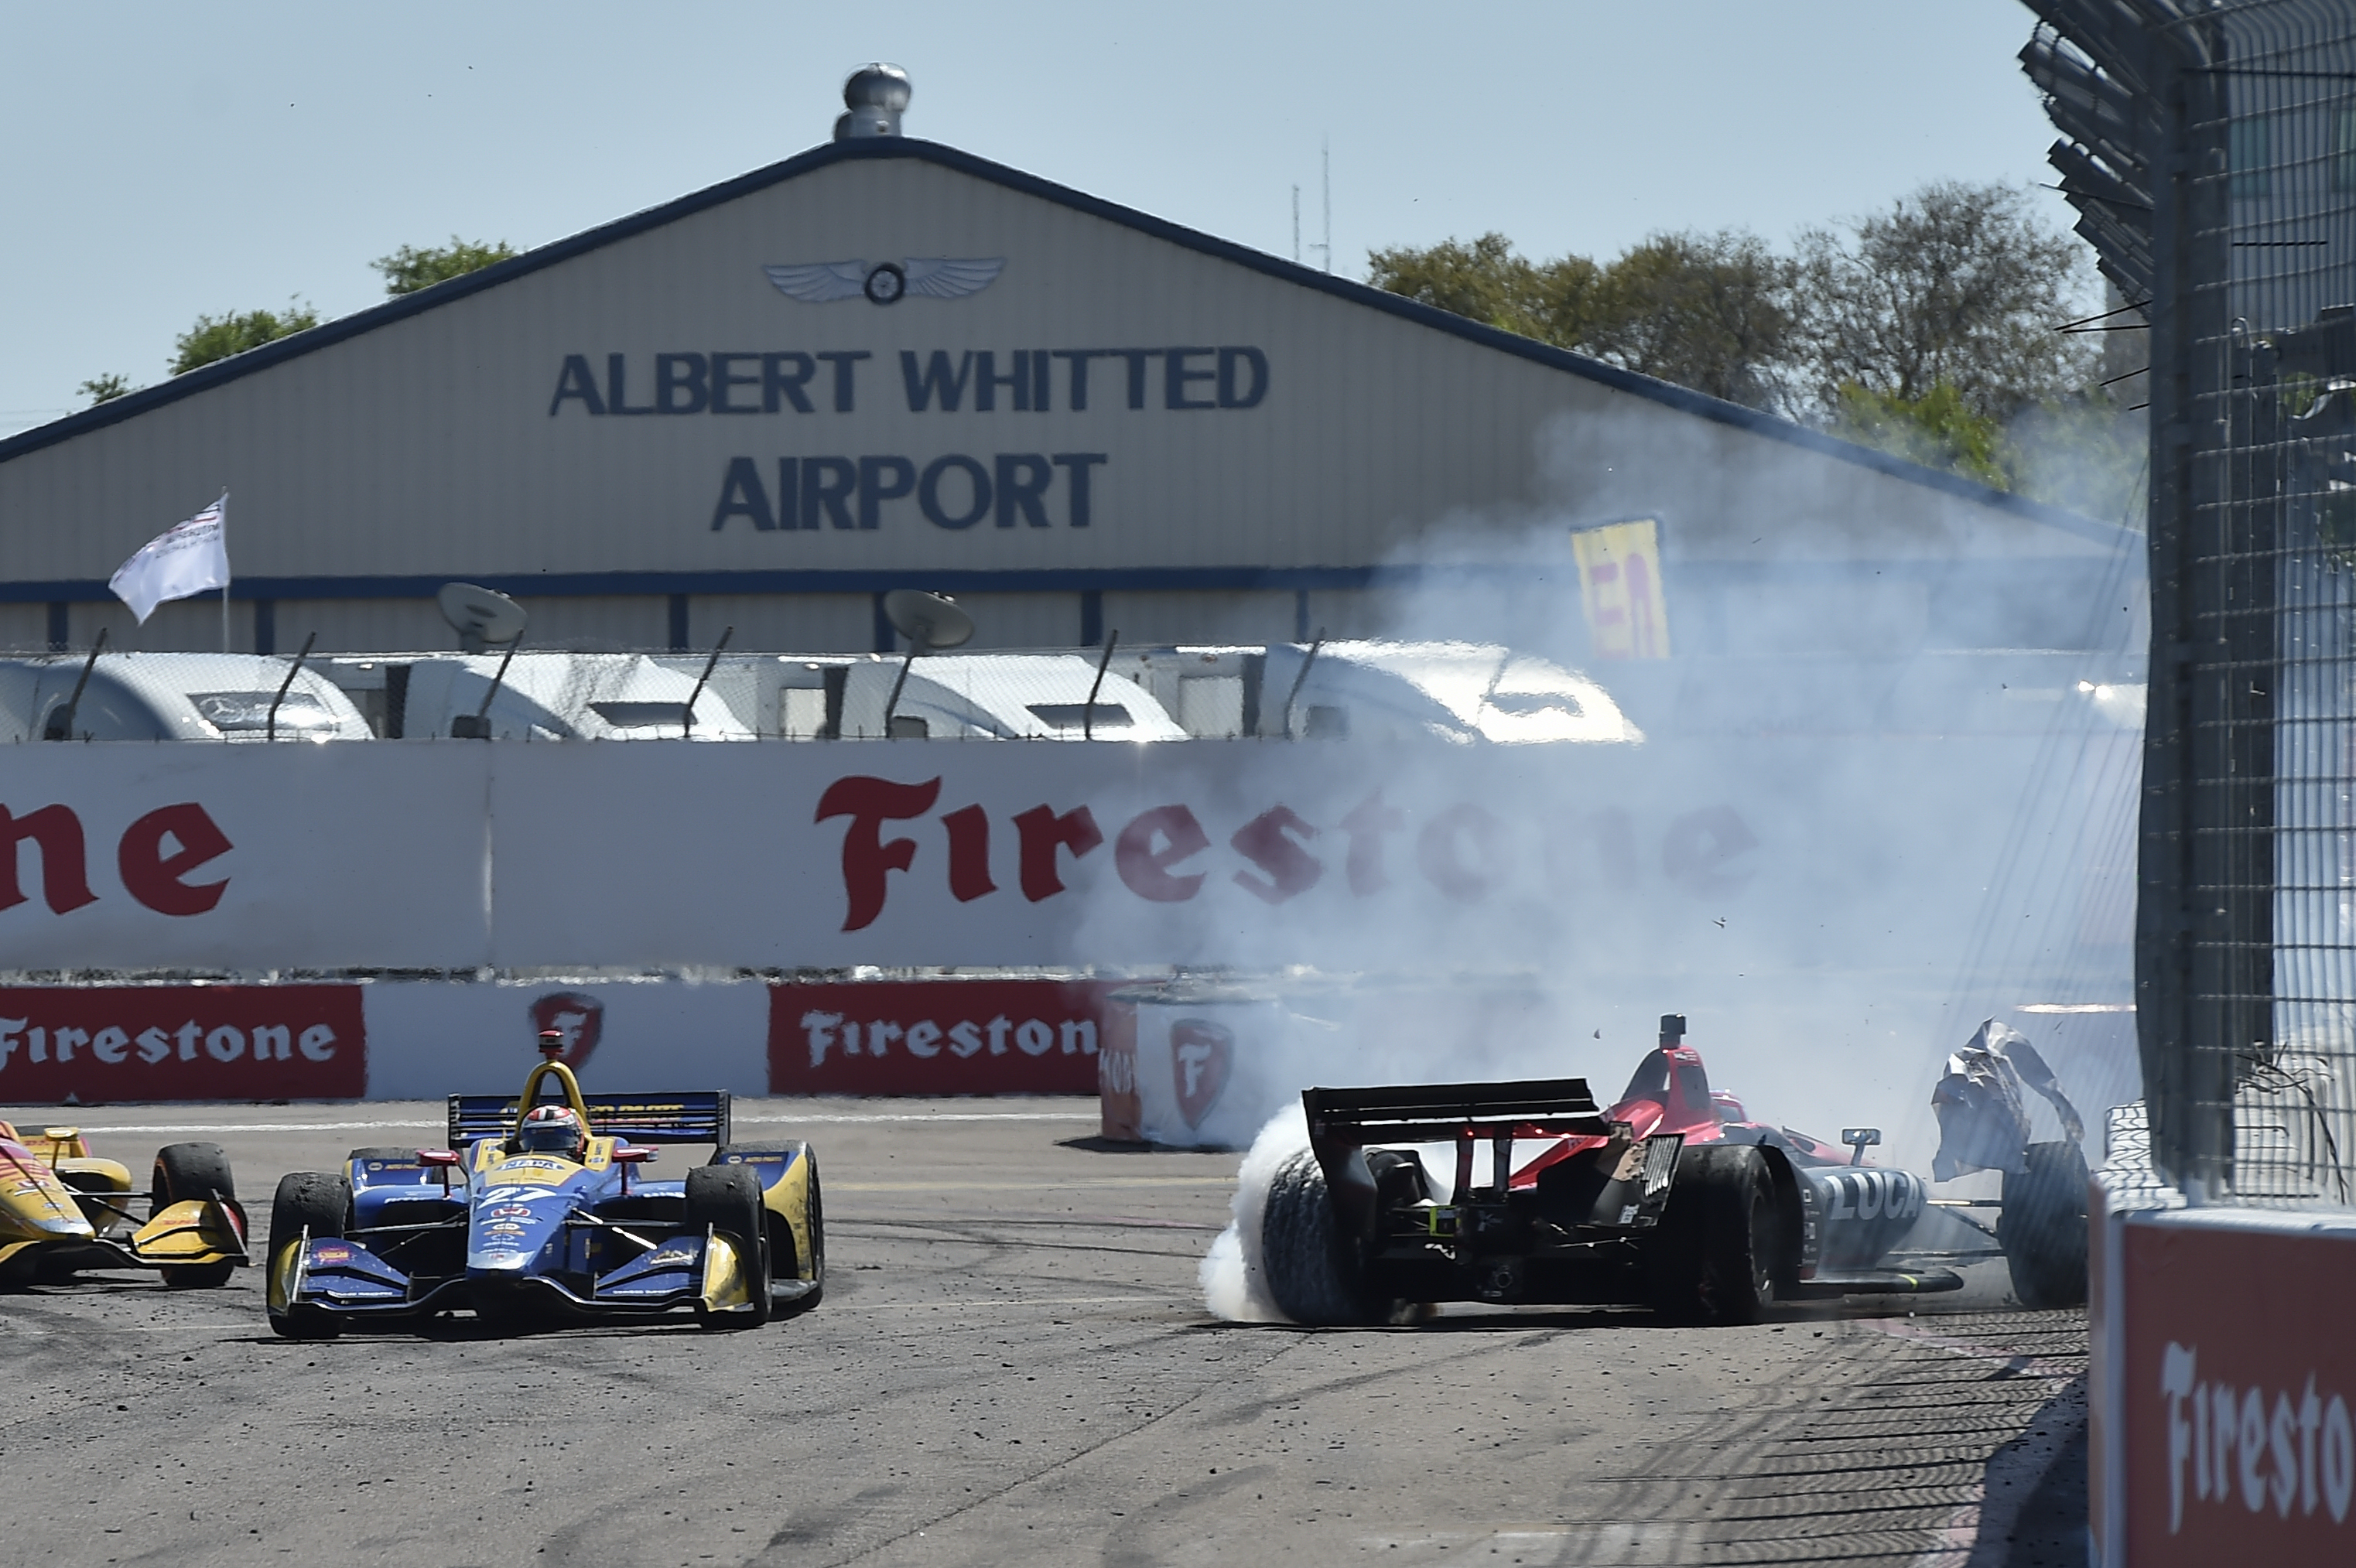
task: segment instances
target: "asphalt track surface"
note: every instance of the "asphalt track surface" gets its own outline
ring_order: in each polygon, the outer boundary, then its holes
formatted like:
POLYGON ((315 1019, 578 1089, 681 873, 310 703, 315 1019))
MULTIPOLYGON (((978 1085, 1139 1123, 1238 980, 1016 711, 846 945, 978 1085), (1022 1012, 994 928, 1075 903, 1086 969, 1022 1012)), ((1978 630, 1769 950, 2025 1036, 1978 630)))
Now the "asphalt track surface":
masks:
MULTIPOLYGON (((1805 1309, 1751 1329, 1675 1330, 1616 1310, 1470 1312, 1407 1330, 1316 1331, 1220 1324, 1203 1310, 1195 1264, 1226 1216, 1235 1157, 1094 1147, 1090 1101, 738 1102, 744 1135, 808 1133, 825 1180, 830 1281, 820 1307, 752 1332, 667 1326, 563 1329, 501 1340, 462 1330, 285 1343, 266 1330, 258 1268, 217 1291, 180 1293, 130 1274, 0 1297, 5 1559, 28 1563, 521 1565, 1380 1563, 1971 1565, 2083 1562, 2070 1465, 2083 1454, 2083 1315, 2000 1309, 2001 1268, 1937 1310, 1805 1309)), ((200 1136, 227 1146, 259 1236, 280 1173, 332 1167, 353 1145, 438 1141, 438 1104, 105 1108, 77 1112, 98 1150, 144 1171, 156 1144, 200 1136)), ((701 1151, 673 1148, 651 1174, 673 1176, 701 1151)), ((0 1115, 37 1125, 60 1119, 54 1108, 0 1115)))

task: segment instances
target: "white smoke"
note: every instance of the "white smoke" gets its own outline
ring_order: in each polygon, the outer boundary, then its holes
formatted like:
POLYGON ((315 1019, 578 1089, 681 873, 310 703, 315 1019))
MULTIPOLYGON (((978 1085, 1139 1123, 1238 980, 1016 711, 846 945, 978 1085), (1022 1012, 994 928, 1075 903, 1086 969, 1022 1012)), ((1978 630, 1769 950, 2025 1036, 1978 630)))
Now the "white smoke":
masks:
MULTIPOLYGON (((1647 739, 1625 754, 1582 756, 1569 780, 1496 750, 1490 803, 1516 820, 1554 820, 1578 848, 1548 894, 1382 921, 1372 908, 1319 930, 1323 949, 1364 955, 1294 985, 1284 1005, 1340 1022, 1333 1049, 1301 1052, 1307 1086, 1583 1075, 1606 1104, 1653 1043, 1659 1013, 1685 1012, 1713 1077, 1758 1119, 1829 1136, 1845 1125, 1883 1126, 1882 1163, 1926 1170, 1937 1136, 1928 1100, 1943 1058, 1990 1015, 2027 1030, 2090 1117, 2140 1093, 2132 1051, 2131 922, 2138 735, 2101 700, 2137 673, 2147 626, 2133 542, 2010 516, 1893 477, 1825 481, 1838 461, 1771 443, 1677 433, 1656 420, 1590 417, 1548 433, 1537 456, 1551 503, 1517 517, 1450 518, 1397 554, 1398 564, 1511 563, 1510 572, 1426 572, 1338 635, 1493 641, 1582 669, 1612 694, 1647 739), (1572 529, 1643 516, 1660 518, 1675 659, 1639 665, 1592 662, 1569 538, 1572 529), (1582 813, 1638 822, 1655 804, 1670 812, 1729 805, 1758 839, 1722 876, 1664 878, 1659 835, 1606 847, 1582 813), (1440 957, 1470 947, 1492 959, 1483 968, 1440 957)), ((1277 1319, 1258 1264, 1260 1211, 1273 1171, 1305 1138, 1297 1108, 1263 1128, 1243 1163, 1233 1216, 1200 1271, 1210 1310, 1234 1321, 1277 1319)), ((1266 945, 1210 929, 1187 960, 1248 978, 1269 974, 1266 945)), ((1414 787, 1411 763, 1389 789, 1396 803, 1414 787)))
POLYGON ((1305 1115, 1297 1104, 1273 1116, 1257 1136, 1240 1164, 1229 1225, 1217 1235, 1197 1269, 1208 1310, 1224 1320, 1244 1322, 1288 1322, 1268 1293, 1263 1264, 1261 1226, 1269 1188, 1279 1168, 1290 1156, 1310 1147, 1305 1115))

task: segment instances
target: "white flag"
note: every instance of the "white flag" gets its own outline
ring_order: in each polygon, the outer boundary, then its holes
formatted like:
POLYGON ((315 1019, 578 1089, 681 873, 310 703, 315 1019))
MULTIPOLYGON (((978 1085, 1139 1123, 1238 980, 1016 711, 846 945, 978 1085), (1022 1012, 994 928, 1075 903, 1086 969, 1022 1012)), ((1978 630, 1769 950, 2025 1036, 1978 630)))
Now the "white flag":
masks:
POLYGON ((143 625, 159 603, 229 586, 232 579, 225 541, 225 517, 228 495, 226 491, 215 503, 152 540, 123 563, 110 580, 109 588, 129 606, 143 625))

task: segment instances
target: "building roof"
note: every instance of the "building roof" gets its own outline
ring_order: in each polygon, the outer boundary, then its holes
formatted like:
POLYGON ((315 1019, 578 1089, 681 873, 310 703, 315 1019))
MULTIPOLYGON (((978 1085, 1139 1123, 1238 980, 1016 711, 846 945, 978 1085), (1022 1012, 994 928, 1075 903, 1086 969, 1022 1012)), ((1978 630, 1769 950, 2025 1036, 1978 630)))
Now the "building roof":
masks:
POLYGON ((894 135, 838 141, 528 251, 519 256, 289 336, 0 441, 0 463, 133 419, 149 411, 556 264, 835 164, 858 159, 913 158, 1054 203, 1301 287, 1313 289, 1691 414, 2012 513, 2109 547, 2123 546, 2131 531, 1823 433, 1768 414, 1493 327, 1379 289, 1312 269, 1092 196, 941 144, 894 135))

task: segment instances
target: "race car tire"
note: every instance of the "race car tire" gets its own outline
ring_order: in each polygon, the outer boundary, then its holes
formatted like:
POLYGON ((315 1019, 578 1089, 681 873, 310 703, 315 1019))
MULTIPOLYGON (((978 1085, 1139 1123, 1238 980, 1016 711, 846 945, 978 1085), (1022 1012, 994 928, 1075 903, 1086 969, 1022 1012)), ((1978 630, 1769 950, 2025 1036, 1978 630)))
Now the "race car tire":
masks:
MULTIPOLYGON (((353 1205, 349 1180, 340 1174, 291 1173, 282 1178, 273 1195, 267 1256, 273 1276, 286 1248, 299 1244, 306 1230, 311 1239, 339 1238, 345 1233, 353 1205)), ((340 1330, 337 1319, 323 1311, 299 1308, 285 1314, 269 1313, 270 1327, 281 1337, 300 1339, 334 1338, 340 1330)))
POLYGON ((755 1172, 741 1165, 713 1165, 690 1168, 685 1182, 685 1219, 691 1232, 700 1232, 708 1226, 746 1244, 747 1288, 754 1308, 749 1312, 700 1312, 700 1318, 707 1328, 753 1328, 766 1322, 771 1310, 769 1250, 761 1187, 755 1172))
POLYGON ((1782 1224, 1772 1178, 1762 1155, 1751 1145, 1687 1147, 1681 1150, 1664 1215, 1644 1252, 1648 1299, 1655 1313, 1674 1323, 1731 1325, 1757 1323, 1772 1302, 1782 1224))
MULTIPOLYGON (((218 1143, 188 1142, 166 1146, 157 1151, 151 1180, 151 1202, 155 1212, 174 1202, 218 1200, 235 1202, 234 1179, 225 1150, 218 1143)), ((159 1271, 165 1286, 176 1289, 214 1288, 225 1285, 234 1273, 234 1263, 222 1262, 206 1264, 164 1267, 159 1271)))
POLYGON ((168 1289, 216 1288, 227 1285, 233 1275, 236 1265, 233 1262, 217 1262, 204 1264, 167 1266, 159 1270, 162 1282, 168 1289))
POLYGON ((1329 1199, 1327 1179, 1312 1151, 1302 1150, 1284 1161, 1271 1184, 1263 1211, 1261 1236, 1262 1266, 1275 1306, 1295 1323, 1309 1327, 1371 1327, 1397 1321, 1401 1305, 1379 1296, 1365 1284, 1362 1245, 1345 1232, 1329 1199))
POLYGON ((820 1304, 826 1277, 822 1198, 816 1152, 803 1142, 787 1145, 729 1145, 716 1150, 711 1164, 722 1167, 743 1159, 794 1157, 805 1162, 808 1188, 807 1227, 810 1236, 809 1280, 802 1281, 803 1264, 788 1224, 764 1208, 765 1227, 769 1247, 772 1312, 777 1317, 798 1315, 820 1304))
POLYGON ((156 1152, 151 1185, 151 1199, 158 1203, 220 1199, 233 1200, 236 1196, 233 1178, 226 1151, 215 1142, 188 1142, 165 1146, 156 1152))
POLYGON ((2026 1151, 2026 1170, 2004 1176, 1997 1231, 2016 1296, 2025 1308, 2042 1309, 2077 1307, 2085 1303, 2087 1291, 2089 1170, 2081 1150, 2072 1142, 2029 1144, 2026 1151))

